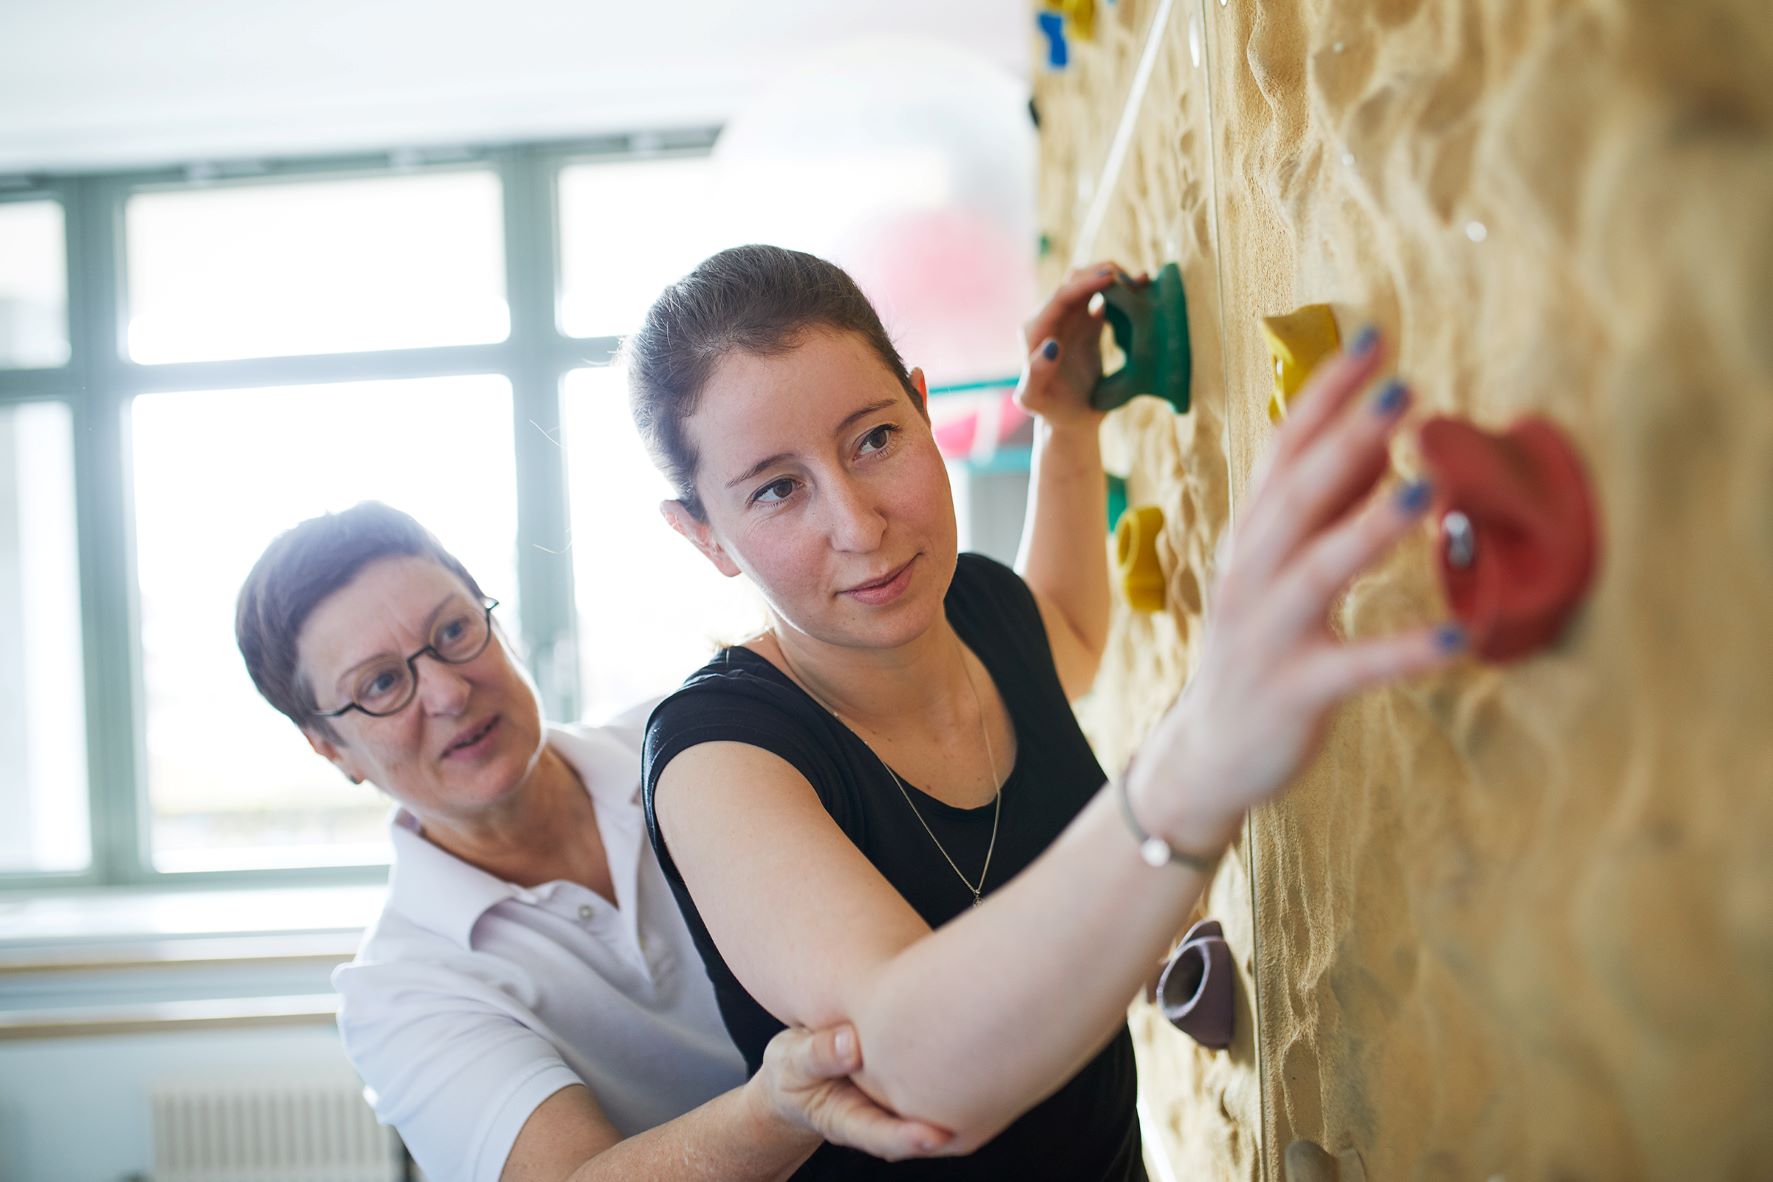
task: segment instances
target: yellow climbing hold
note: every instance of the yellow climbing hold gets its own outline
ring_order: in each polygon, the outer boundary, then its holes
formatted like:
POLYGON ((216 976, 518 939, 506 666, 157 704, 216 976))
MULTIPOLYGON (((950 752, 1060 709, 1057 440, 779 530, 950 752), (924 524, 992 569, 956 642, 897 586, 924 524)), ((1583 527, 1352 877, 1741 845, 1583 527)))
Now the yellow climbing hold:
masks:
POLYGON ((1158 552, 1158 539, 1164 531, 1164 515, 1160 507, 1147 505, 1130 508, 1121 516, 1115 531, 1118 575, 1127 601, 1135 610, 1150 613, 1163 610, 1166 604, 1166 583, 1158 552))
POLYGON ((1079 38, 1085 40, 1093 40, 1096 9, 1096 0, 1045 0, 1045 8, 1062 13, 1079 38))
POLYGON ((1274 389, 1267 408, 1270 421, 1277 423, 1284 417, 1290 400, 1304 385, 1317 364, 1327 355, 1339 348, 1340 342, 1333 312, 1328 305, 1312 304, 1282 316, 1264 317, 1260 322, 1274 365, 1274 389))

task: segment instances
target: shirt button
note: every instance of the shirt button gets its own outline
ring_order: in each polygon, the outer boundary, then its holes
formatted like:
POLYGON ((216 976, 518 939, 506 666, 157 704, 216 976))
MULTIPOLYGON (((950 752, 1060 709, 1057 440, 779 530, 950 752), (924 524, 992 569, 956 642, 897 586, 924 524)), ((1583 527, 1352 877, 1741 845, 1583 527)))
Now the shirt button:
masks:
POLYGON ((582 904, 578 910, 579 917, 583 920, 589 921, 594 916, 594 908, 589 904, 582 904))

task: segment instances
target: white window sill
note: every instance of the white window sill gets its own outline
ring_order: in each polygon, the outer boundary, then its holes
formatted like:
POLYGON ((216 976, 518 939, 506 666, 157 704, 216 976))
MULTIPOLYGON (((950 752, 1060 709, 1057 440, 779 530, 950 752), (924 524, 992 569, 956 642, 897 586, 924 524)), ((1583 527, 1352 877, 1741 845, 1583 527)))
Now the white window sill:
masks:
POLYGON ((379 912, 385 888, 378 884, 261 888, 85 891, 0 900, 0 1040, 192 1027, 330 1022, 333 1005, 329 984, 332 969, 352 957, 364 931, 379 912))
POLYGON ((279 938, 328 934, 356 937, 377 917, 385 892, 383 884, 197 890, 126 889, 46 893, 27 898, 0 897, 0 961, 87 948, 98 954, 122 944, 138 946, 229 939, 258 944, 279 942, 279 938))

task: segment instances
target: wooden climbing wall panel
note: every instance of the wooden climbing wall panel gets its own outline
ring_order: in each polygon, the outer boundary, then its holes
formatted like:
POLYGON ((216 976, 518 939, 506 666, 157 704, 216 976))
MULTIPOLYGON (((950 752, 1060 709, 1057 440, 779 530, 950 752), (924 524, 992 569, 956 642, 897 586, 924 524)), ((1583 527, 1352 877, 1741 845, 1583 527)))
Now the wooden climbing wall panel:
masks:
MULTIPOLYGON (((1207 898, 1240 960, 1239 1035, 1228 1053, 1203 1052, 1144 1007, 1135 1011, 1145 1108, 1161 1144, 1156 1177, 1210 1178, 1570 1179, 1768 1178, 1773 1128, 1758 1112, 1773 1083, 1773 545, 1773 23, 1760 0, 1179 0, 1100 3, 1094 41, 1070 40, 1070 66, 1037 77, 1048 280, 1074 263, 1112 257, 1133 270, 1182 265, 1194 348, 1194 409, 1184 417, 1143 398, 1109 418, 1104 450, 1136 503, 1162 506, 1169 606, 1154 616, 1117 609, 1111 652, 1084 719, 1107 764, 1118 764, 1185 682, 1210 604, 1212 552, 1274 430, 1266 415, 1273 366, 1257 321, 1320 301, 1334 310, 1345 338, 1369 321, 1384 329, 1421 408, 1496 428, 1532 411, 1565 428, 1585 458, 1603 520, 1602 567, 1592 600, 1551 651, 1503 668, 1476 663, 1355 701, 1336 718, 1323 753, 1288 800, 1258 812, 1207 898)), ((1348 637, 1379 636, 1444 614, 1428 529, 1348 591, 1334 621, 1348 637)), ((1407 440, 1394 457, 1400 474, 1419 467, 1407 440)))

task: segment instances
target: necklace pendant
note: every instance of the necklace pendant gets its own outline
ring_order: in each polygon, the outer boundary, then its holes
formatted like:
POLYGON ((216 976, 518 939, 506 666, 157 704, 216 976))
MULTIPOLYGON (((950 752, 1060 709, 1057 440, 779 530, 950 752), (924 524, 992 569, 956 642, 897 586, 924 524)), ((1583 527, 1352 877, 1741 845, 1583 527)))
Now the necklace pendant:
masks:
POLYGON ((974 898, 971 907, 976 908, 982 905, 982 897, 979 891, 974 892, 974 898))

